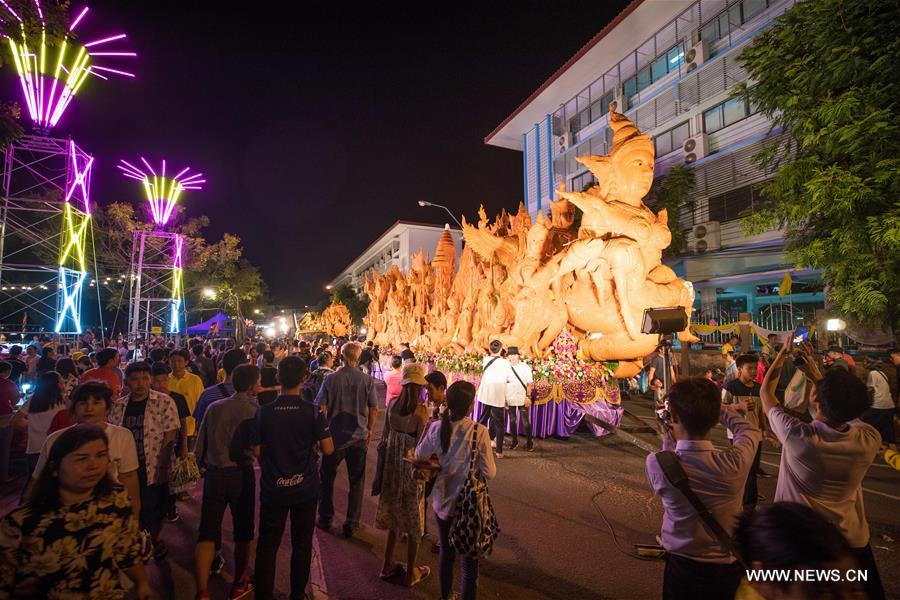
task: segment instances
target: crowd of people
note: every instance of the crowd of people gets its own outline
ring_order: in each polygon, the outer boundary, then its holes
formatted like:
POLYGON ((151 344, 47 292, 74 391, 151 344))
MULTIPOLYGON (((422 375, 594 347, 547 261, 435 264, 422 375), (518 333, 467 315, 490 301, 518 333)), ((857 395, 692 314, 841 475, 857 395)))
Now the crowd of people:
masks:
MULTIPOLYGON (((222 522, 227 509, 232 516, 234 544, 232 597, 272 598, 277 558, 288 516, 291 520, 290 597, 311 597, 308 590, 314 527, 332 531, 334 485, 339 464, 346 461, 350 486, 347 514, 338 534, 351 539, 360 526, 367 451, 379 411, 375 375, 381 376, 376 347, 355 343, 232 344, 219 351, 195 339, 184 349, 160 340, 141 346, 67 348, 36 343, 11 349, 9 360, 0 362, 0 400, 10 412, 2 430, 7 468, 11 432, 22 429, 26 437, 26 479, 20 505, 0 521, 0 589, 14 597, 50 597, 71 592, 107 598, 124 597, 123 579, 130 579, 139 599, 154 597, 144 566, 149 560, 165 561, 169 551, 159 535, 167 522, 179 521, 178 504, 187 494, 170 489, 174 471, 193 459, 202 475, 202 497, 193 568, 198 598, 209 598, 209 577, 223 572, 222 522), (33 370, 17 357, 37 355, 33 370)), ((418 543, 425 531, 425 499, 432 496, 438 533, 443 597, 451 597, 455 549, 448 540, 451 508, 466 479, 473 453, 481 478, 492 478, 495 468, 486 430, 468 418, 476 397, 473 385, 461 382, 450 386, 440 372, 425 373, 408 352, 398 359, 400 381, 388 373, 389 388, 376 527, 389 531, 382 578, 412 587, 431 575, 428 567, 415 565, 418 543), (403 539, 407 545, 407 566, 393 564, 394 547, 403 539), (477 427, 476 446, 469 444, 477 427)), ((462 597, 475 598, 477 559, 462 556, 462 597)))
MULTIPOLYGON (((865 572, 866 580, 755 582, 754 587, 766 598, 861 597, 876 599, 886 597, 873 554, 863 501, 862 481, 879 451, 895 452, 894 405, 880 362, 866 361, 870 369, 866 383, 854 373, 855 363, 838 348, 829 348, 820 361, 810 344, 792 337, 782 341, 772 334, 761 354, 738 353, 736 337, 722 350, 726 368, 722 378, 709 369, 704 377, 676 378, 665 390, 659 397, 659 416, 664 439, 663 451, 647 456, 646 471, 653 492, 662 499, 664 514, 660 540, 667 556, 663 588, 663 598, 733 598, 748 570, 779 569, 858 569, 865 572), (765 439, 782 448, 774 503, 758 509, 761 443, 765 439), (723 450, 713 447, 710 433, 718 423, 726 428, 731 445, 723 450)), ((900 351, 890 353, 895 365, 900 365, 900 351)), ((666 368, 651 361, 650 369, 666 368)))
MULTIPOLYGON (((428 498, 435 518, 431 549, 438 557, 441 598, 476 599, 479 560, 488 554, 498 531, 486 483, 497 474, 497 462, 525 434, 525 452, 534 450, 529 413, 534 391, 533 374, 516 347, 491 342, 477 387, 421 365, 407 344, 381 368, 376 347, 355 342, 232 343, 218 350, 202 340, 191 340, 185 349, 159 339, 145 345, 87 346, 75 352, 64 346, 13 347, 8 360, 0 362, 0 450, 4 481, 9 481, 9 441, 14 430, 24 431, 26 480, 20 505, 0 521, 0 590, 15 591, 11 597, 46 597, 73 592, 123 598, 122 580, 130 580, 139 599, 154 597, 144 564, 167 559, 168 550, 159 535, 166 523, 177 522, 185 491, 172 489, 173 473, 193 461, 202 476, 202 497, 193 568, 198 598, 209 598, 209 578, 223 572, 222 524, 226 509, 232 514, 234 550, 231 597, 273 598, 277 554, 290 516, 290 597, 307 598, 315 527, 352 539, 361 525, 367 458, 381 406, 376 379, 383 379, 386 396, 372 495, 379 497, 374 527, 387 533, 380 578, 412 588, 431 576, 431 569, 417 560, 421 542, 427 535, 428 498), (334 487, 340 463, 345 463, 349 487, 345 519, 335 531, 334 487), (395 562, 396 546, 406 543, 406 560, 395 562), (460 562, 458 595, 454 593, 454 568, 460 562)), ((861 481, 879 449, 893 449, 894 401, 882 369, 872 362, 866 382, 854 376, 852 359, 831 348, 821 364, 809 346, 771 340, 759 356, 739 352, 736 342, 724 351, 724 372, 681 378, 662 349, 647 362, 648 379, 658 401, 664 451, 646 457, 647 478, 665 508, 659 541, 666 552, 664 598, 732 598, 748 569, 841 567, 867 570, 863 592, 870 598, 884 597, 862 501, 861 481), (765 438, 782 449, 774 503, 759 507, 760 445, 765 438), (710 432, 719 423, 727 430, 730 447, 714 448, 710 432)), ((764 598, 803 597, 801 583, 754 583, 764 598)))

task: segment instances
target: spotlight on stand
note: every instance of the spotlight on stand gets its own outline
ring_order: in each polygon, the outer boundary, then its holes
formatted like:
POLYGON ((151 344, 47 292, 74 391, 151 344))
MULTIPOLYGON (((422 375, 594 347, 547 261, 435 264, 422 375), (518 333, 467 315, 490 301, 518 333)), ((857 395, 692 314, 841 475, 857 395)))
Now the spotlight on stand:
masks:
POLYGON ((664 390, 668 392, 669 386, 670 366, 669 351, 676 333, 685 330, 689 324, 685 308, 680 306, 672 308, 651 308, 645 309, 643 319, 641 332, 645 334, 658 334, 660 338, 659 345, 664 348, 664 363, 665 367, 662 380, 664 390))
POLYGON ((647 334, 671 335, 684 330, 688 325, 687 315, 684 307, 675 307, 673 308, 651 308, 645 309, 642 324, 642 333, 647 334))

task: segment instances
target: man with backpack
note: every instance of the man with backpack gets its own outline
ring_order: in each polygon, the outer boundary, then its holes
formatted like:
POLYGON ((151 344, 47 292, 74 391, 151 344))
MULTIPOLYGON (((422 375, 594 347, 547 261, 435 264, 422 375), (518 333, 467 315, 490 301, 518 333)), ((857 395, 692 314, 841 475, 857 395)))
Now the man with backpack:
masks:
POLYGON ((666 432, 662 452, 647 456, 646 469, 651 488, 662 500, 664 511, 660 542, 667 552, 663 589, 663 599, 697 598, 716 599, 733 598, 745 571, 734 554, 730 536, 742 507, 744 485, 761 439, 760 430, 742 417, 730 406, 721 404, 719 390, 715 383, 699 376, 678 381, 671 386, 660 417, 666 432), (716 450, 711 441, 711 430, 719 422, 734 433, 733 446, 722 450, 716 450))

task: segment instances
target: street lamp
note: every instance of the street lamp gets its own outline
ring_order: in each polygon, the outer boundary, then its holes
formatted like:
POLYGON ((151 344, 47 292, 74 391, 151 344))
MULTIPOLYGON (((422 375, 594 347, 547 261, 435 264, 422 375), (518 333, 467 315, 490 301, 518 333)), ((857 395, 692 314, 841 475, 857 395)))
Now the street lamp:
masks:
POLYGON ((418 205, 421 207, 436 207, 441 208, 447 212, 460 229, 462 229, 462 225, 460 223, 453 214, 446 206, 422 200, 418 200, 418 205))
POLYGON ((325 286, 326 291, 327 290, 330 290, 334 287, 330 284, 329 284, 325 286))
POLYGON ((204 297, 209 298, 213 298, 216 296, 216 292, 214 289, 210 288, 204 288, 202 293, 204 297))

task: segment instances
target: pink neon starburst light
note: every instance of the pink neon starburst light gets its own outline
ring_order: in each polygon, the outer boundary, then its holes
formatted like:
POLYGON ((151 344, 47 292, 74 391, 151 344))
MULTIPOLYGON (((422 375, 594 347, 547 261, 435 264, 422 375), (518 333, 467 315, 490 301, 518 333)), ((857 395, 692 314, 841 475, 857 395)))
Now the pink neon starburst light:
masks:
POLYGON ((89 74, 106 81, 110 74, 134 78, 133 73, 96 64, 95 59, 112 57, 116 58, 135 57, 137 53, 121 50, 109 50, 108 44, 126 39, 126 34, 117 34, 82 43, 72 42, 72 34, 88 12, 88 7, 83 7, 69 25, 64 38, 57 48, 48 48, 43 12, 39 0, 33 0, 42 26, 39 38, 27 35, 24 20, 9 5, 5 0, 0 0, 0 18, 11 16, 20 26, 20 34, 16 40, 11 36, 7 38, 31 118, 39 130, 46 132, 55 126, 89 74))
POLYGON ((152 168, 145 158, 141 157, 141 161, 148 171, 135 166, 122 159, 117 166, 125 176, 142 182, 154 222, 157 226, 165 226, 171 217, 175 205, 184 190, 199 190, 206 181, 200 173, 188 174, 190 168, 186 167, 174 176, 166 175, 166 161, 163 160, 160 175, 152 168))

